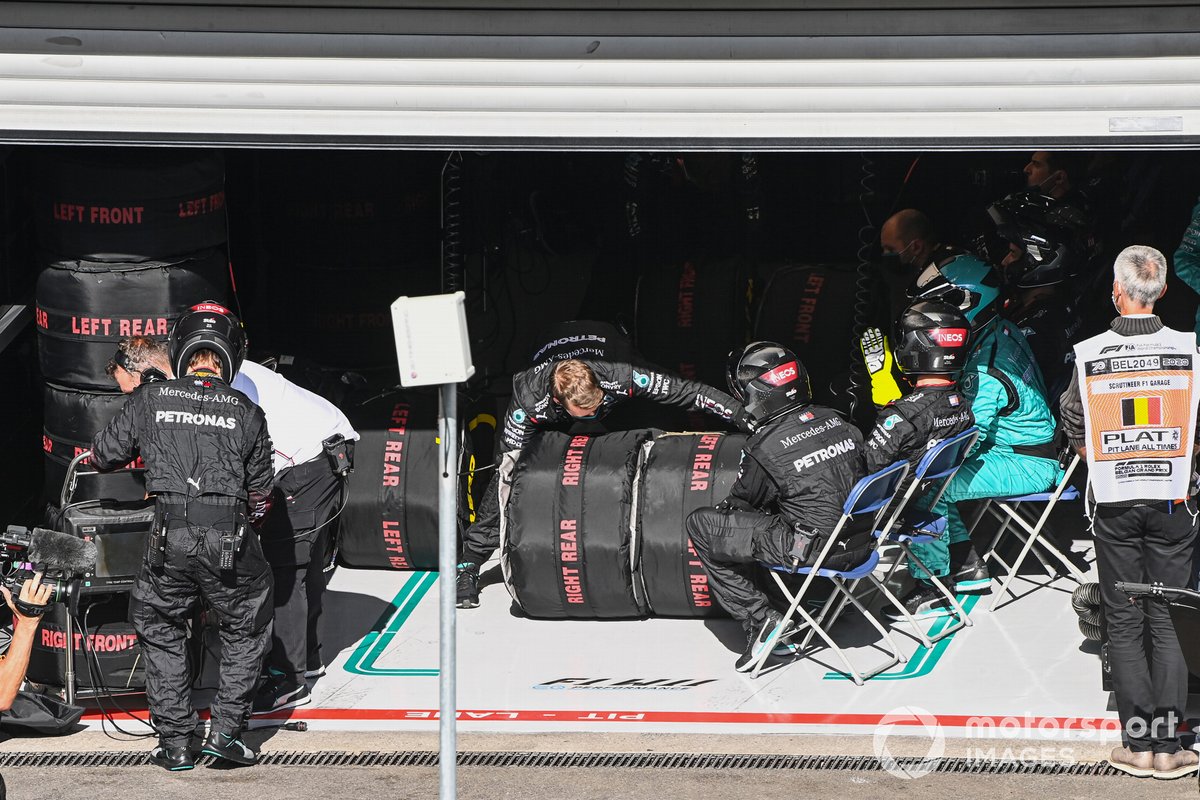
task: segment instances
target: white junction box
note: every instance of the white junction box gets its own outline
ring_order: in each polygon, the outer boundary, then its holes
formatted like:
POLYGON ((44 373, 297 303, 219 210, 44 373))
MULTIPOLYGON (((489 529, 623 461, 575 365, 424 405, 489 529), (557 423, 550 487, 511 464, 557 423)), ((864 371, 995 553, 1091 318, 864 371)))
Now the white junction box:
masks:
POLYGON ((401 384, 406 387, 462 383, 474 374, 469 345, 464 292, 448 294, 398 298, 390 305, 401 384))

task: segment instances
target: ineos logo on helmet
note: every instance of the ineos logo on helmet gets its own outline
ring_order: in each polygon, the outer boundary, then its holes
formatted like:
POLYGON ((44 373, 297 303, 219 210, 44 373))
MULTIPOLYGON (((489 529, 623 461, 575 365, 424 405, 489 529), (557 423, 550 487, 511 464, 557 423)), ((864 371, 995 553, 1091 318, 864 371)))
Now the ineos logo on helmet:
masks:
POLYGON ((962 347, 966 344, 968 332, 966 328, 935 328, 928 331, 929 336, 938 346, 956 348, 962 347))
POLYGON ((205 301, 194 306, 177 319, 170 332, 168 343, 171 363, 177 377, 183 377, 187 372, 189 363, 193 355, 200 350, 209 350, 220 356, 222 379, 229 383, 238 372, 246 354, 246 338, 240 322, 227 308, 211 301, 205 301))
POLYGON ((206 301, 192 306, 190 310, 194 312, 206 312, 218 314, 224 316, 232 316, 231 312, 226 308, 216 303, 206 301))
POLYGON ((773 386, 779 387, 791 382, 798 376, 797 368, 795 361, 759 375, 759 379, 773 386))
POLYGON ((811 390, 807 372, 794 353, 777 343, 761 341, 749 344, 740 351, 731 352, 727 364, 727 380, 731 393, 745 405, 746 412, 760 426, 795 408, 811 402, 811 390))
POLYGON ((971 338, 970 325, 965 314, 953 304, 934 300, 918 300, 902 313, 896 324, 895 337, 895 360, 902 373, 908 374, 957 376, 963 366, 960 354, 964 354, 971 338))

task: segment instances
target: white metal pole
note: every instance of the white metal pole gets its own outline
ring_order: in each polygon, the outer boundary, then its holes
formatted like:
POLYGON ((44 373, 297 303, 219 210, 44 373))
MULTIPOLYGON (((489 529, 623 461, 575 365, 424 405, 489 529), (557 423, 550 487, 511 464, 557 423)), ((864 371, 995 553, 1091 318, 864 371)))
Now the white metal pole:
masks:
POLYGON ((440 800, 456 799, 456 616, 457 508, 457 433, 456 384, 442 384, 440 388, 439 434, 441 445, 441 468, 439 494, 440 650, 439 687, 440 695, 440 800))

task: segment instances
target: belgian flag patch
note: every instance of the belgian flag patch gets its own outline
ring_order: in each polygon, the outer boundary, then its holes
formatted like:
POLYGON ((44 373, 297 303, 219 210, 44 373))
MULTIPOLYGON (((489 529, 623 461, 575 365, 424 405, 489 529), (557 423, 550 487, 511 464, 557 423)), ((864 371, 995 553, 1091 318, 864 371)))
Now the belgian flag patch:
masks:
POLYGON ((1125 398, 1121 400, 1121 414, 1123 426, 1154 426, 1162 424, 1162 396, 1157 396, 1146 397, 1125 398))

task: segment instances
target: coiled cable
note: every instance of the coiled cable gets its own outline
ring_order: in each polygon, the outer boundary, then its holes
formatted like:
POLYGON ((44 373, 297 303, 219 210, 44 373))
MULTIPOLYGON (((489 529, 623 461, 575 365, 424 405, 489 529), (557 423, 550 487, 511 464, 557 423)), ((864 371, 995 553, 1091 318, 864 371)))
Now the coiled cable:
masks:
POLYGON ((856 254, 858 261, 856 267, 855 298, 853 308, 853 342, 851 348, 851 358, 849 388, 851 417, 855 417, 860 397, 864 391, 870 396, 870 381, 859 345, 862 336, 870 324, 872 285, 871 258, 877 237, 877 230, 871 217, 869 204, 875 196, 875 164, 868 154, 862 153, 860 157, 860 174, 858 202, 863 218, 857 233, 859 244, 856 254))
POLYGON ((465 245, 463 231, 463 159, 460 151, 453 151, 448 156, 443 166, 441 177, 442 276, 442 291, 449 293, 465 290, 465 245))

